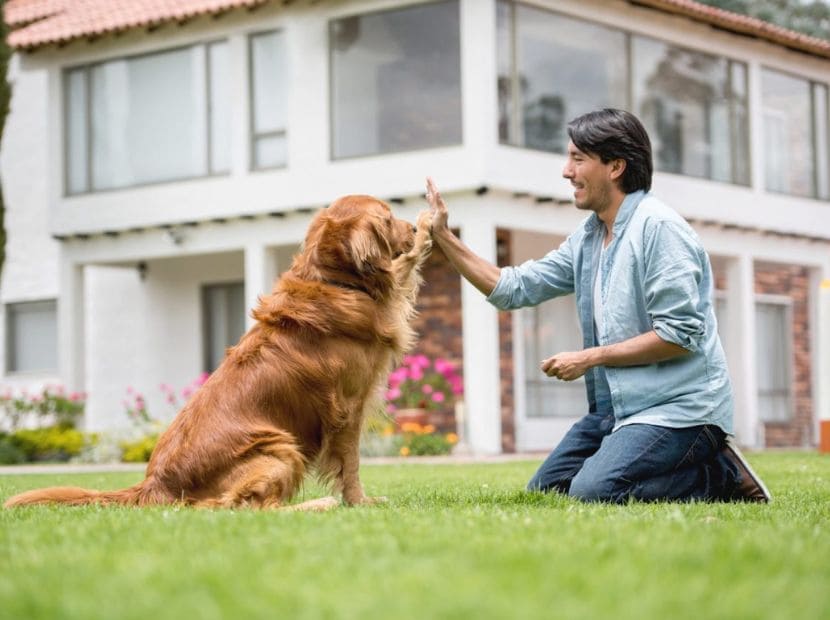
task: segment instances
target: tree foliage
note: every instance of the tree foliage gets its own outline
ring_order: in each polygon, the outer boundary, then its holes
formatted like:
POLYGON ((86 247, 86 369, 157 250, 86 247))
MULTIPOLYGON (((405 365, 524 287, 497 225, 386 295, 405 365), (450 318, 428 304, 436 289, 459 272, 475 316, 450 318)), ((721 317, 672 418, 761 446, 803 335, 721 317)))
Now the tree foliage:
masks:
POLYGON ((830 4, 825 0, 697 0, 704 4, 753 17, 796 31, 830 41, 830 4))
MULTIPOLYGON (((11 51, 6 42, 8 29, 2 17, 5 0, 0 0, 0 149, 2 145, 3 132, 9 111, 11 96, 11 87, 7 80, 7 74, 11 51)), ((0 179, 0 271, 1 273, 5 260, 6 233, 5 226, 5 205, 2 190, 2 179, 0 179)))

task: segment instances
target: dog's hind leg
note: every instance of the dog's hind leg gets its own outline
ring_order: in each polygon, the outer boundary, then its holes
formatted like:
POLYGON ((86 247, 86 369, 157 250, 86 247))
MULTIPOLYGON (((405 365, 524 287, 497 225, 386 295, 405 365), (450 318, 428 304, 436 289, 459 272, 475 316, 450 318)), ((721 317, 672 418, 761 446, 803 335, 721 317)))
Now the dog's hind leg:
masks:
POLYGON ((300 487, 305 473, 305 460, 290 435, 280 431, 260 432, 247 448, 239 455, 233 468, 224 476, 214 497, 196 503, 201 506, 232 507, 273 508, 283 506, 296 494, 300 487))

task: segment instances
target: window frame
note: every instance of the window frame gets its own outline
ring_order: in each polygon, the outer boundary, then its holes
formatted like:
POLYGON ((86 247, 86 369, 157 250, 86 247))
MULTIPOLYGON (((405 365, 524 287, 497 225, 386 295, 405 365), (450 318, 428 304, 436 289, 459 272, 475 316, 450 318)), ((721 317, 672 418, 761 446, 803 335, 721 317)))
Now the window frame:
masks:
POLYGON ((165 184, 174 183, 196 179, 230 176, 231 170, 215 171, 212 153, 213 138, 211 127, 211 72, 210 47, 217 44, 226 44, 230 54, 230 43, 228 37, 219 37, 187 44, 172 46, 145 52, 107 58, 95 61, 62 67, 61 71, 62 141, 61 154, 62 158, 63 180, 62 194, 64 198, 70 198, 165 184), (204 81, 203 103, 205 114, 205 122, 202 130, 205 135, 205 173, 155 181, 146 181, 115 187, 97 189, 93 188, 93 152, 92 117, 94 112, 92 108, 92 69, 112 62, 129 61, 186 50, 193 50, 199 47, 203 48, 203 60, 202 65, 204 81), (85 157, 85 189, 80 191, 70 191, 69 164, 70 138, 69 99, 69 74, 76 71, 83 71, 85 86, 85 96, 84 117, 86 142, 85 157))
MULTIPOLYGON (((787 375, 786 418, 778 420, 766 420, 761 417, 760 406, 758 413, 758 421, 763 424, 770 425, 784 425, 791 424, 795 419, 795 376, 796 372, 794 360, 795 351, 794 332, 794 313, 793 309, 794 301, 790 296, 782 295, 756 293, 754 297, 754 309, 756 315, 760 304, 778 306, 784 308, 784 320, 786 333, 784 342, 785 350, 785 358, 787 362, 787 375)), ((761 386, 756 384, 756 392, 759 402, 761 397, 761 386)), ((758 371, 756 367, 756 378, 758 371)), ((755 359, 758 364, 759 360, 755 359)))
MULTIPOLYGON (((716 183, 724 183, 741 188, 751 188, 753 181, 751 172, 753 159, 751 134, 752 118, 752 103, 750 95, 751 82, 749 62, 733 57, 715 53, 685 45, 660 37, 594 20, 578 15, 573 15, 519 0, 497 0, 499 4, 506 4, 509 10, 510 26, 510 64, 511 103, 513 116, 507 120, 511 131, 515 136, 522 132, 516 129, 522 124, 518 112, 520 102, 515 86, 518 79, 517 73, 516 32, 516 8, 520 5, 571 20, 619 32, 625 36, 625 61, 626 65, 625 90, 626 109, 632 110, 634 101, 633 67, 634 41, 635 37, 652 40, 688 53, 700 54, 724 60, 727 64, 727 79, 731 82, 733 65, 742 65, 744 70, 747 114, 745 133, 745 138, 740 145, 732 140, 738 132, 736 128, 731 122, 734 117, 732 104, 730 107, 730 144, 731 158, 735 158, 736 146, 744 147, 748 161, 746 165, 747 177, 745 181, 734 180, 737 176, 734 167, 731 172, 732 180, 726 181, 717 179, 712 176, 693 175, 681 172, 677 173, 660 170, 655 167, 655 172, 674 175, 716 183)), ((557 155, 565 154, 538 149, 522 144, 509 141, 502 141, 497 127, 498 144, 502 147, 512 147, 542 153, 557 155)))
MULTIPOLYGON (((245 321, 247 311, 245 305, 244 296, 245 280, 226 280, 228 281, 206 282, 199 283, 199 301, 201 312, 200 318, 201 322, 201 340, 202 352, 201 359, 202 369, 204 372, 211 373, 218 368, 225 356, 222 356, 217 362, 216 368, 211 368, 211 357, 212 351, 210 345, 211 331, 208 295, 208 291, 212 289, 221 289, 228 290, 234 287, 242 287, 242 326, 243 324, 242 336, 246 333, 245 321)), ((223 348, 225 351, 236 342, 225 345, 223 348)))
POLYGON ((464 25, 463 19, 462 0, 428 0, 424 2, 408 3, 403 5, 382 7, 361 12, 344 14, 330 17, 326 22, 326 41, 328 65, 327 69, 328 75, 328 160, 330 164, 341 162, 354 161, 375 157, 391 156, 406 153, 425 152, 431 150, 464 146, 464 89, 463 42, 462 38, 464 25), (383 151, 353 155, 337 156, 335 152, 335 103, 334 98, 335 88, 334 51, 332 43, 332 31, 335 23, 343 20, 396 12, 443 2, 454 2, 458 11, 459 29, 458 28, 459 64, 458 86, 460 95, 459 104, 459 120, 460 140, 456 143, 449 143, 423 147, 383 151))
MULTIPOLYGON (((810 146, 811 150, 810 157, 812 168, 812 173, 810 177, 811 190, 810 195, 801 195, 789 191, 769 189, 767 186, 768 180, 764 178, 764 186, 760 189, 769 194, 823 202, 830 202, 830 190, 825 198, 819 195, 819 157, 816 130, 815 92, 817 88, 825 88, 826 117, 825 121, 826 133, 825 142, 827 150, 827 166, 824 172, 828 180, 828 186, 830 186, 830 81, 824 82, 793 71, 761 63, 759 74, 759 82, 761 113, 760 123, 762 132, 765 136, 767 129, 764 123, 763 114, 764 106, 762 81, 764 73, 768 71, 806 82, 808 93, 810 146)), ((766 166, 766 158, 763 165, 766 166)))
POLYGON ((11 363, 19 357, 14 347, 14 332, 12 324, 16 306, 44 306, 51 305, 55 314, 55 330, 57 336, 58 326, 58 298, 41 298, 29 300, 6 302, 3 307, 4 315, 5 344, 4 351, 4 375, 9 376, 53 375, 59 372, 60 354, 57 337, 55 343, 55 366, 51 368, 21 369, 12 367, 19 365, 11 363))
MULTIPOLYGON (((283 129, 258 133, 255 128, 256 124, 254 102, 254 91, 255 87, 254 78, 254 65, 253 42, 256 37, 271 35, 287 36, 283 27, 254 31, 246 34, 247 71, 248 79, 248 136, 249 170, 255 172, 270 170, 280 170, 288 168, 289 158, 287 153, 285 163, 278 165, 260 166, 257 162, 256 151, 257 141, 262 138, 283 137, 288 145, 288 121, 283 129)), ((283 95, 287 98, 288 85, 286 79, 286 91, 283 95)))

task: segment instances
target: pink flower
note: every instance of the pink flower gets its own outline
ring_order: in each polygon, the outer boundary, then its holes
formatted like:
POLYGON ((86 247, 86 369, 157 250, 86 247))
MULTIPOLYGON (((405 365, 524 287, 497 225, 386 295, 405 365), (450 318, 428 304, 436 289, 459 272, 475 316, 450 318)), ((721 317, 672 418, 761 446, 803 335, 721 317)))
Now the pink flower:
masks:
POLYGON ((170 404, 175 404, 176 401, 175 396, 174 394, 170 393, 167 398, 167 402, 170 404))
POLYGON ((168 384, 162 383, 159 387, 162 392, 168 393, 173 391, 172 387, 168 384))
POLYGON ((423 368, 427 368, 430 364, 430 363, 429 359, 424 355, 422 354, 415 357, 415 362, 420 366, 423 368))
POLYGON ((188 399, 193 393, 193 389, 189 387, 187 387, 182 390, 182 396, 186 399, 188 399))
POLYGON ((421 389, 421 391, 425 394, 429 394, 433 393, 434 389, 432 385, 428 384, 424 384, 421 389))
POLYGON ((394 400, 400 397, 402 393, 401 390, 396 387, 387 391, 386 396, 387 400, 394 400))
POLYGON ((126 390, 127 394, 132 394, 134 393, 134 389, 132 386, 128 386, 126 390))
POLYGON ((419 381, 423 379, 424 375, 423 370, 419 367, 416 366, 412 368, 410 378, 415 381, 419 381))
POLYGON ((397 408, 393 403, 392 405, 391 403, 387 405, 387 411, 390 413, 394 413, 396 410, 397 412, 397 408))
POLYGON ((202 372, 199 376, 196 381, 199 386, 204 385, 204 384, 208 379, 210 377, 210 373, 206 372, 202 372))
POLYGON ((431 399, 435 402, 440 403, 445 401, 445 395, 441 392, 435 392, 431 395, 431 399))

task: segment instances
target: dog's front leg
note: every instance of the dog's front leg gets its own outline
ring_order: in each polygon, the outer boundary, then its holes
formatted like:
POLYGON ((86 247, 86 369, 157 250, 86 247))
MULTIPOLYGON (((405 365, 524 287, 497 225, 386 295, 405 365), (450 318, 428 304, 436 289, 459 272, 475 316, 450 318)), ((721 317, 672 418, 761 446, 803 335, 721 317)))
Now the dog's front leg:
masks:
POLYGON ((416 289, 420 282, 418 276, 419 268, 430 254, 432 247, 432 241, 430 229, 432 216, 430 210, 424 210, 419 215, 416 226, 417 228, 413 248, 408 252, 395 259, 394 266, 395 278, 399 288, 408 291, 416 289))
POLYGON ((387 502, 386 497, 369 497, 365 495, 359 475, 360 456, 359 451, 359 440, 360 430, 359 426, 355 429, 351 429, 343 433, 343 442, 340 447, 341 465, 339 485, 342 489, 343 502, 348 505, 369 505, 387 502))

